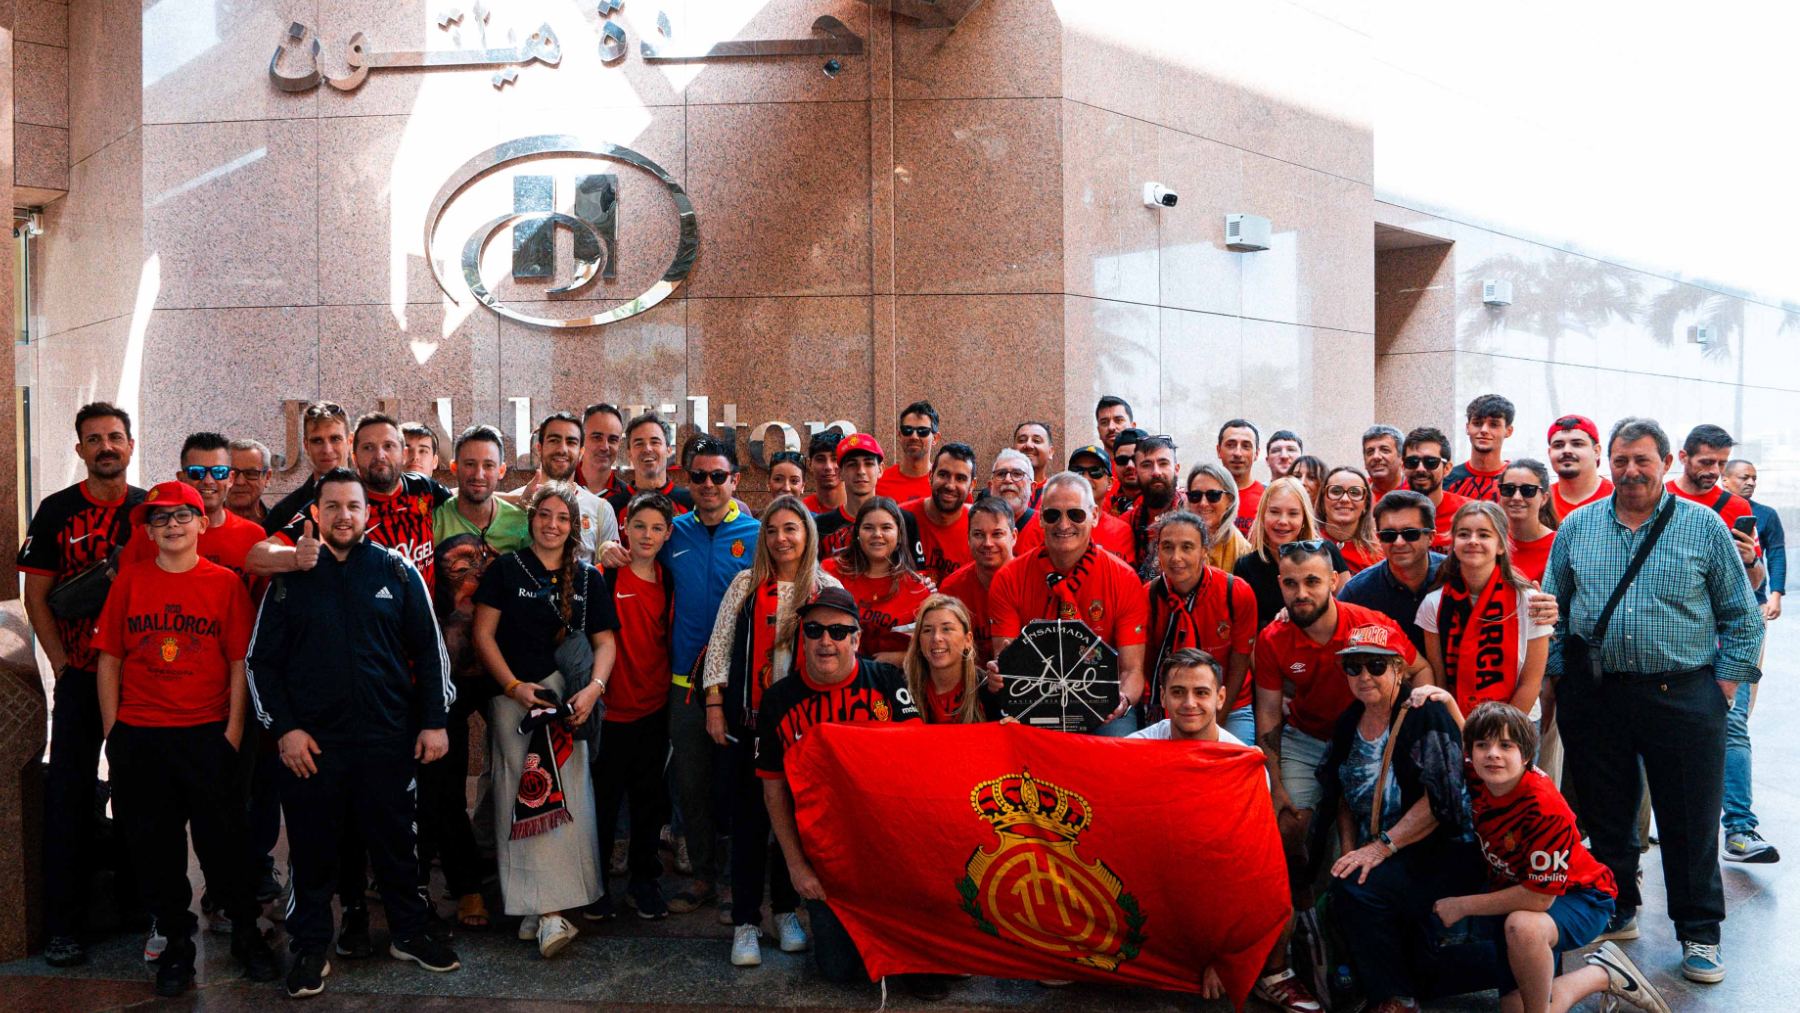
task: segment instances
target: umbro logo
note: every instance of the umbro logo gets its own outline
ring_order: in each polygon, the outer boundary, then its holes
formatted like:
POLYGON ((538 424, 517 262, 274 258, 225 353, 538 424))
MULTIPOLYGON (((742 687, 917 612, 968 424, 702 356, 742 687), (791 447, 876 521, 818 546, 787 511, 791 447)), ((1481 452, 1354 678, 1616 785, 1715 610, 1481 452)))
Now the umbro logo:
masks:
POLYGON ((387 587, 383 586, 374 596, 376 600, 392 600, 393 596, 387 587))
POLYGON ((1306 671, 1308 665, 1304 662, 1297 662, 1290 664, 1289 671, 1293 673, 1301 673, 1306 671))

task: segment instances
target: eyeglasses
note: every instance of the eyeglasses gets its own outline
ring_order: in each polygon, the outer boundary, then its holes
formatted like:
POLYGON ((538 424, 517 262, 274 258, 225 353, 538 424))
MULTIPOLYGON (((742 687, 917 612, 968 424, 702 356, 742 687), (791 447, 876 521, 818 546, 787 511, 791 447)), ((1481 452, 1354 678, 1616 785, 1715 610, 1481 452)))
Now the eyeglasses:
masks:
POLYGON ((1135 455, 1119 455, 1115 454, 1114 459, 1115 463, 1121 468, 1132 467, 1135 465, 1135 455))
POLYGON ((1406 528, 1402 529, 1381 529, 1377 531, 1377 539, 1384 544, 1392 544, 1397 541, 1403 540, 1410 544, 1433 532, 1420 528, 1406 528))
POLYGON ((924 437, 932 435, 937 430, 930 426, 917 426, 899 425, 899 433, 904 437, 924 437))
POLYGON ((995 479, 1006 480, 1022 480, 1026 478, 1026 472, 1015 469, 998 469, 991 472, 991 476, 995 479))
POLYGON ((1541 491, 1542 487, 1534 483, 1520 484, 1503 482, 1498 484, 1498 491, 1501 497, 1506 498, 1517 496, 1529 499, 1535 497, 1541 491))
POLYGON ((231 468, 230 473, 233 478, 250 480, 263 478, 271 472, 269 468, 231 468))
POLYGON ((1220 502, 1226 497, 1227 493, 1221 489, 1210 489, 1206 490, 1190 489, 1187 495, 1190 501, 1203 500, 1209 504, 1216 504, 1220 502))
POLYGON ((1350 678, 1356 678, 1366 673, 1371 677, 1379 677, 1388 671, 1390 664, 1390 659, 1384 656, 1371 658, 1366 660, 1341 660, 1341 667, 1345 675, 1350 678))
POLYGON ((1364 500, 1367 496, 1367 490, 1360 486, 1352 487, 1330 486, 1324 491, 1327 499, 1346 499, 1356 501, 1364 500))
POLYGON ((182 507, 173 510, 153 512, 147 518, 147 522, 150 527, 157 528, 165 527, 171 524, 186 524, 196 519, 200 515, 189 507, 182 507))
POLYGON ((1327 544, 1325 539, 1316 539, 1298 540, 1284 544, 1279 547, 1279 555, 1283 558, 1296 554, 1312 554, 1324 552, 1327 544))
POLYGON ((1444 463, 1445 459, 1439 456, 1430 456, 1410 455, 1403 458, 1403 466, 1408 469, 1422 468, 1435 471, 1444 463))
POLYGON ((858 626, 854 624, 832 624, 828 625, 809 621, 802 624, 802 631, 807 640, 820 640, 828 633, 834 642, 841 642, 858 630, 858 626))
POLYGON ((709 471, 694 470, 689 472, 690 480, 693 484, 700 485, 712 484, 722 486, 732 477, 729 471, 720 469, 709 471))
POLYGON ((1091 466, 1079 467, 1074 467, 1072 470, 1091 479, 1097 480, 1105 478, 1110 475, 1110 470, 1103 465, 1096 464, 1091 466))
POLYGON ((1057 524, 1066 516, 1071 523, 1078 525, 1086 521, 1088 514, 1086 510, 1079 508, 1065 510, 1054 508, 1045 508, 1040 510, 1040 516, 1043 524, 1047 526, 1057 524))
POLYGON ((192 482, 198 482, 209 476, 218 481, 224 481, 233 473, 233 469, 227 465, 202 466, 198 465, 184 466, 183 471, 187 479, 192 482))

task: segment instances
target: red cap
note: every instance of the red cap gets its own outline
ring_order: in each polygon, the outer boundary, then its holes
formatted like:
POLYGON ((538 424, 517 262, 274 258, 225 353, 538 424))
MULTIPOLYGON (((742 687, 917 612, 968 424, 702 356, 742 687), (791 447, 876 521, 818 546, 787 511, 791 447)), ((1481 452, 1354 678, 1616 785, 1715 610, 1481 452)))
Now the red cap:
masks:
POLYGON ((1547 443, 1559 433, 1574 430, 1586 432, 1597 446, 1600 442, 1600 436, 1596 424, 1589 418, 1579 415, 1566 415, 1559 418, 1549 426, 1546 438, 1547 443))
POLYGON ((857 433, 841 440, 836 447, 836 460, 841 463, 852 453, 870 453, 878 460, 885 460, 885 456, 879 442, 869 433, 857 433))
POLYGON ((144 526, 150 508, 171 508, 186 505, 201 514, 205 513, 204 504, 198 492, 191 486, 179 481, 168 481, 156 485, 149 490, 145 500, 133 508, 130 519, 134 525, 144 526))
POLYGON ((1392 646, 1392 638, 1400 634, 1388 627, 1378 624, 1367 624, 1354 628, 1347 639, 1346 647, 1336 653, 1340 656, 1355 654, 1371 654, 1393 656, 1400 656, 1401 652, 1392 646))

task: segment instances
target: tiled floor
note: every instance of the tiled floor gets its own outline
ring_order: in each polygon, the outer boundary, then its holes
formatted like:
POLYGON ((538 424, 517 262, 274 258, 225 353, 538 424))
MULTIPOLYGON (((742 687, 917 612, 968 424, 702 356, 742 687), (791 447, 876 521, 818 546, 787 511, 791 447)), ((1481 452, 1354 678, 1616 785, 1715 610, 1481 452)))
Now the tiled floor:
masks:
MULTIPOLYGON (((844 989, 821 982, 804 956, 789 956, 766 944, 762 967, 740 971, 727 963, 730 934, 708 910, 651 924, 628 918, 589 930, 553 962, 540 961, 533 945, 515 940, 508 920, 489 933, 460 935, 458 945, 465 967, 456 973, 436 975, 390 959, 335 963, 327 991, 307 1008, 389 1011, 399 1004, 414 1010, 570 1010, 595 1006, 652 1010, 703 1007, 876 1009, 884 1000, 876 985, 844 989)), ((1786 861, 1772 866, 1724 866, 1730 917, 1724 928, 1728 981, 1712 987, 1691 985, 1674 973, 1679 952, 1663 910, 1660 862, 1654 848, 1647 856, 1643 937, 1625 948, 1653 974, 1676 1010, 1789 1011, 1800 1009, 1800 959, 1787 947, 1800 923, 1792 878, 1800 857, 1800 739, 1786 733, 1800 717, 1800 694, 1785 684, 1800 668, 1778 660, 1764 688, 1752 726, 1757 745, 1756 808, 1772 841, 1793 846, 1786 861)), ((137 935, 118 935, 91 947, 87 966, 57 973, 35 958, 0 966, 0 1013, 113 1009, 156 1002, 137 935)), ((926 1006, 893 989, 885 1000, 889 1009, 1080 1011, 1108 1013, 1216 1008, 1184 996, 1083 986, 1052 990, 1027 982, 975 979, 953 985, 949 1000, 926 1006)), ((282 1000, 276 985, 255 986, 239 977, 221 936, 203 936, 199 990, 167 1006, 210 1010, 262 1008, 282 1000)), ((1783 659, 1800 646, 1800 615, 1774 624, 1768 658, 1783 659)), ((1492 1009, 1492 993, 1432 1007, 1447 1010, 1492 1009)))

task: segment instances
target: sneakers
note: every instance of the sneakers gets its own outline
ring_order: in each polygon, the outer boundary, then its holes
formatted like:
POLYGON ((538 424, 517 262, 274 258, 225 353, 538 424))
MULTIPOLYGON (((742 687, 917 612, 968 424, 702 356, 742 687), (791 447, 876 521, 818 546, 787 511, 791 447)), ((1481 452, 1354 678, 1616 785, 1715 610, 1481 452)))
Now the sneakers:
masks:
POLYGON ((517 937, 522 941, 532 941, 536 940, 540 918, 535 915, 528 915, 521 918, 517 931, 517 937))
POLYGON ((777 913, 774 919, 781 951, 788 953, 804 952, 809 946, 809 939, 795 912, 777 913))
POLYGON ((143 957, 146 962, 155 962, 165 950, 168 942, 167 937, 161 934, 153 919, 149 935, 144 944, 143 957))
POLYGON ((1670 1007, 1650 981, 1615 943, 1605 942, 1583 959, 1587 964, 1605 969, 1609 978, 1607 995, 1649 1013, 1670 1013, 1670 1007))
POLYGON ((83 946, 73 936, 62 935, 51 937, 45 947, 43 953, 46 963, 53 967, 69 967, 85 963, 87 958, 83 946))
POLYGON ((584 920, 592 922, 608 922, 614 920, 617 914, 609 894, 603 893, 597 900, 582 909, 581 915, 584 920))
MULTIPOLYGON (((424 934, 405 940, 396 940, 390 943, 389 955, 396 959, 412 961, 428 971, 447 972, 459 969, 461 965, 456 953, 451 947, 424 934)), ((540 937, 543 931, 543 922, 550 919, 540 918, 540 937)))
POLYGON ((201 902, 202 913, 207 917, 208 931, 221 935, 230 935, 233 930, 233 922, 229 915, 220 907, 215 906, 209 892, 203 892, 201 902))
POLYGON ((157 965, 154 989, 156 995, 163 997, 178 997, 193 985, 195 974, 196 949, 191 939, 184 938, 170 941, 157 965))
POLYGON ((632 883, 628 888, 627 903, 636 910, 639 918, 646 920, 654 920, 666 917, 669 912, 669 905, 664 901, 659 885, 653 881, 632 883))
POLYGON ((608 869, 608 874, 615 877, 626 876, 629 870, 629 844, 627 840, 621 839, 613 842, 608 869))
POLYGON ((1683 976, 1689 980, 1699 983, 1714 984, 1724 980, 1725 969, 1721 959, 1719 944, 1705 944, 1683 940, 1682 947, 1684 955, 1680 965, 1683 976))
POLYGON ((323 952, 302 952, 295 957, 286 979, 286 993, 291 998, 303 998, 319 994, 324 990, 323 979, 329 975, 331 970, 328 958, 323 952))
POLYGON ((1755 829, 1729 832, 1726 836, 1726 845, 1721 856, 1724 861, 1748 864, 1766 864, 1778 862, 1780 856, 1776 848, 1761 837, 1755 829))
POLYGON ((367 907, 361 905, 344 909, 341 916, 339 931, 334 950, 339 955, 354 959, 364 959, 372 956, 374 951, 369 929, 369 912, 367 907))
POLYGON ((283 888, 276 876, 271 864, 263 870, 255 892, 255 901, 265 904, 277 900, 282 896, 283 888))
POLYGON ((674 865, 677 872, 684 875, 692 875, 695 871, 689 852, 688 844, 685 836, 676 839, 674 865))
POLYGON ((243 968, 246 977, 255 982, 273 981, 280 976, 279 964, 276 956, 262 936, 261 932, 254 925, 233 934, 230 952, 243 968))
POLYGON ((536 937, 540 954, 545 960, 553 957, 564 949, 578 934, 578 929, 565 918, 558 914, 550 914, 539 917, 536 937))
POLYGON ((1636 909, 1631 908, 1618 908, 1602 933, 1596 937, 1596 941, 1632 940, 1639 938, 1639 932, 1636 909))
POLYGON ((757 925, 740 925, 735 929, 730 962, 737 967, 752 967, 761 965, 760 931, 757 925))
POLYGON ((693 880, 684 885, 677 893, 668 900, 668 906, 671 911, 677 913, 690 913, 716 900, 718 896, 717 891, 712 885, 693 880))
POLYGON ((1273 975, 1262 977, 1257 980, 1253 992, 1256 997, 1288 1013, 1321 1013, 1322 1006, 1293 970, 1289 969, 1273 975))

